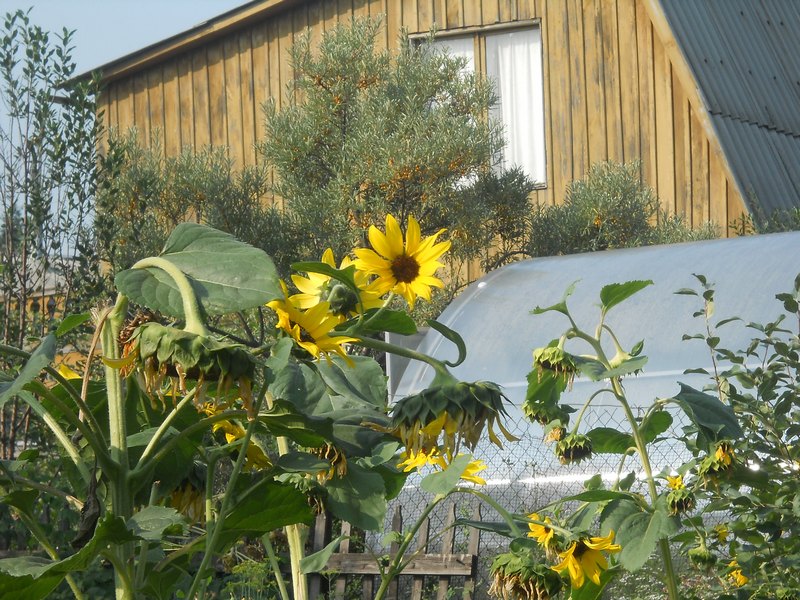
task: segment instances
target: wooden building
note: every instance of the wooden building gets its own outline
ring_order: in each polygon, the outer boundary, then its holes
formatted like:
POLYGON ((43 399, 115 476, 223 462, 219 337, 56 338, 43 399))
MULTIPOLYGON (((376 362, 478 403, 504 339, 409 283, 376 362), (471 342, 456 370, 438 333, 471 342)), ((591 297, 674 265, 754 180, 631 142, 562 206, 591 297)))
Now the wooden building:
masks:
MULTIPOLYGON (((413 36, 436 27, 442 40, 460 53, 467 53, 475 69, 496 77, 497 48, 512 38, 523 40, 535 75, 523 77, 526 90, 513 90, 518 81, 500 82, 501 96, 515 93, 528 117, 527 129, 529 172, 540 184, 533 200, 559 203, 569 182, 585 175, 589 166, 599 161, 641 161, 644 181, 655 189, 666 211, 683 215, 693 226, 712 220, 723 228, 742 214, 800 205, 800 94, 800 61, 796 61, 800 14, 793 0, 689 2, 678 0, 255 0, 198 26, 103 66, 104 89, 101 101, 106 126, 123 130, 135 126, 143 144, 157 131, 166 154, 209 144, 228 146, 231 157, 241 165, 258 160, 253 146, 263 133, 260 105, 270 97, 285 103, 287 85, 294 77, 287 53, 298 33, 309 30, 313 39, 351 17, 384 15, 382 46, 396 49, 401 26, 413 36), (747 39, 747 49, 737 47, 747 39)), ((518 129, 518 123, 504 119, 510 133, 518 129)))

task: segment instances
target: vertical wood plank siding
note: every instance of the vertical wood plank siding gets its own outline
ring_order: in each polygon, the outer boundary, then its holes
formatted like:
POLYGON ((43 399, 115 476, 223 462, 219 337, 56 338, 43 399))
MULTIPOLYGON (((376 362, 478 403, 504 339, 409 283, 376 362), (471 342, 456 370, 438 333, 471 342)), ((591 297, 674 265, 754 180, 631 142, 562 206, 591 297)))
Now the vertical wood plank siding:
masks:
POLYGON ((695 111, 676 76, 667 52, 641 0, 313 0, 288 4, 282 11, 229 32, 129 75, 109 81, 101 101, 106 126, 122 131, 135 126, 140 143, 159 143, 168 157, 185 149, 210 144, 227 146, 236 164, 253 164, 257 159, 255 144, 264 135, 262 104, 270 98, 280 106, 287 102, 294 73, 287 54, 297 35, 308 29, 315 44, 324 32, 354 16, 383 15, 386 28, 378 41, 379 47, 397 48, 400 26, 414 34, 432 28, 456 30, 539 18, 542 32, 547 166, 547 187, 533 192, 532 201, 561 203, 568 182, 584 177, 590 165, 599 161, 640 161, 645 182, 655 189, 666 212, 682 214, 695 227, 710 219, 723 228, 746 210, 719 157, 713 152, 695 111))

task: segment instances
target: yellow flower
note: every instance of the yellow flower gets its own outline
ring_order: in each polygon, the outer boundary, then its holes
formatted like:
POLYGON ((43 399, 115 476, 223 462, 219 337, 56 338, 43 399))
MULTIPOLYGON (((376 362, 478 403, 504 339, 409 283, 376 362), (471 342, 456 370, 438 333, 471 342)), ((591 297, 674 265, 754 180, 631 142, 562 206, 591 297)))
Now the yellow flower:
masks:
POLYGON ((334 353, 339 355, 350 364, 351 362, 341 345, 357 340, 354 338, 338 335, 331 330, 340 322, 337 317, 329 314, 329 306, 327 302, 322 302, 305 311, 301 311, 289 300, 278 299, 269 302, 268 306, 274 310, 278 317, 277 327, 287 333, 303 348, 317 359, 323 354, 329 361, 329 354, 334 353))
MULTIPOLYGON (((244 470, 251 470, 267 468, 271 467, 271 462, 264 452, 254 442, 249 443, 246 453, 246 458, 244 466, 244 470)), ((228 420, 224 420, 214 424, 212 430, 215 432, 219 430, 223 431, 228 445, 245 436, 245 430, 240 426, 228 420)))
POLYGON ((666 476, 668 487, 671 489, 676 490, 685 488, 682 476, 680 474, 675 476, 666 476))
MULTIPOLYGON (((331 312, 339 317, 341 322, 349 316, 374 308, 379 308, 382 304, 380 297, 368 280, 368 276, 365 272, 356 270, 354 274, 354 281, 359 290, 358 294, 340 282, 327 275, 310 272, 304 277, 300 275, 291 275, 292 281, 301 293, 292 295, 290 299, 293 304, 301 309, 309 309, 321 302, 328 301, 331 312)), ((336 268, 334 257, 332 249, 328 248, 323 254, 321 262, 331 267, 336 268)), ((349 257, 345 257, 342 261, 339 268, 343 270, 355 263, 349 257)))
POLYGON ((191 523, 201 523, 205 522, 205 496, 203 492, 195 487, 187 480, 184 485, 175 489, 170 495, 169 504, 179 512, 185 515, 191 523))
POLYGON ((573 588, 579 588, 583 586, 587 577, 597 585, 600 585, 600 576, 603 570, 608 569, 608 561, 602 552, 618 552, 622 547, 611 543, 615 532, 611 531, 607 537, 593 537, 589 539, 581 539, 571 544, 566 551, 558 553, 563 562, 551 568, 559 573, 568 572, 573 588))
POLYGON ((719 524, 713 527, 713 532, 718 541, 723 544, 727 542, 729 537, 729 530, 725 524, 719 524))
MULTIPOLYGON (((452 454, 441 455, 437 447, 428 451, 421 449, 415 453, 413 450, 407 450, 401 454, 402 461, 397 466, 405 472, 409 472, 415 469, 419 470, 427 465, 432 465, 442 470, 446 469, 452 461, 452 454)), ((486 480, 476 475, 487 468, 483 460, 472 460, 461 475, 460 479, 480 485, 486 485, 486 480)))
POLYGON ((735 559, 728 564, 728 567, 734 569, 728 573, 728 577, 735 587, 741 587, 745 585, 750 579, 744 575, 739 567, 738 563, 735 559))
MULTIPOLYGON (((528 523, 529 530, 527 537, 536 539, 539 544, 546 548, 549 546, 553 538, 554 530, 546 524, 551 524, 551 521, 549 517, 545 517, 543 521, 545 525, 534 523, 528 523)), ((529 514, 528 518, 535 521, 542 521, 541 517, 536 513, 529 514)))
POLYGON ((443 229, 421 241, 420 225, 413 217, 409 217, 405 240, 398 223, 392 215, 386 215, 386 234, 372 225, 369 229, 369 240, 374 250, 362 248, 353 250, 357 257, 356 268, 369 274, 376 275, 375 290, 380 295, 392 291, 404 297, 412 309, 418 296, 430 301, 431 287, 444 288, 442 281, 434 276, 437 269, 444 265, 437 260, 450 248, 450 241, 436 243, 436 238, 443 233, 443 229))
POLYGON ((717 448, 715 452, 715 457, 718 462, 725 467, 727 467, 731 465, 734 454, 733 450, 729 444, 722 442, 717 448))

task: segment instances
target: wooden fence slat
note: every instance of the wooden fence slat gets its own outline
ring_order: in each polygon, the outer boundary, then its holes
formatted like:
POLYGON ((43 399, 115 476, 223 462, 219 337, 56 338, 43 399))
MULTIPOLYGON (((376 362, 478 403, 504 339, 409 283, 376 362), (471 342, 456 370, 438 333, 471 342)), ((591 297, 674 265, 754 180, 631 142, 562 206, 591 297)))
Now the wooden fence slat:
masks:
MULTIPOLYGON (((454 553, 455 536, 456 506, 452 504, 447 507, 443 530, 441 551, 433 554, 429 545, 431 533, 429 520, 425 519, 419 528, 413 554, 400 577, 411 577, 411 592, 403 595, 404 600, 421 600, 425 591, 426 578, 434 578, 438 585, 437 600, 443 600, 448 597, 451 577, 463 577, 465 581, 462 600, 471 600, 477 571, 477 557, 480 541, 480 532, 476 529, 470 530, 466 553, 454 553)), ((375 556, 358 546, 351 552, 351 539, 362 539, 363 532, 353 529, 350 523, 342 523, 341 534, 349 538, 342 541, 338 551, 329 558, 325 571, 333 572, 333 584, 330 589, 332 599, 343 600, 347 589, 347 576, 362 576, 361 592, 363 600, 373 600, 376 581, 381 573, 375 556)), ((330 543, 332 535, 330 515, 319 515, 312 532, 311 549, 316 553, 330 543)), ((326 587, 323 576, 314 574, 309 581, 309 598, 313 600, 323 597, 326 587)), ((397 507, 392 517, 391 530, 401 534, 403 525, 402 507, 397 507)), ((387 591, 387 598, 398 600, 399 588, 399 576, 392 583, 387 591)), ((399 541, 393 541, 389 549, 389 556, 395 555, 399 549, 399 541)), ((481 518, 480 507, 475 507, 471 517, 477 520, 481 518)))
MULTIPOLYGON (((417 541, 416 552, 420 554, 428 554, 428 549, 429 531, 430 523, 429 518, 426 517, 420 527, 417 541)), ((422 600, 422 596, 424 585, 425 575, 415 575, 412 583, 411 600, 422 600)))
MULTIPOLYGON (((441 554, 447 554, 452 553, 455 539, 455 530, 454 525, 456 517, 456 511, 455 504, 450 504, 448 510, 445 522, 444 534, 442 538, 442 545, 441 554)), ((450 578, 447 576, 440 576, 438 583, 437 600, 443 600, 447 599, 450 578)), ((451 569, 451 574, 455 575, 455 569, 451 569)))

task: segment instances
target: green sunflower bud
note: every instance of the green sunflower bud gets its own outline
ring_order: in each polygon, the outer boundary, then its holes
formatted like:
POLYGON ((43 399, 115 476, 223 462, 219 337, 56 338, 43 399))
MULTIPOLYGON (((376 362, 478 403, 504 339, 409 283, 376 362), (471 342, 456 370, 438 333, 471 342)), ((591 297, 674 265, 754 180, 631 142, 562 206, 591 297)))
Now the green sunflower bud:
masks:
POLYGON ((592 453, 592 441, 586 436, 579 433, 573 433, 568 435, 558 442, 555 447, 555 452, 562 464, 578 463, 591 457, 592 453))
POLYGON ((358 295, 345 284, 337 283, 331 286, 325 299, 328 301, 331 313, 336 315, 347 316, 352 313, 357 312, 359 299, 358 295))

